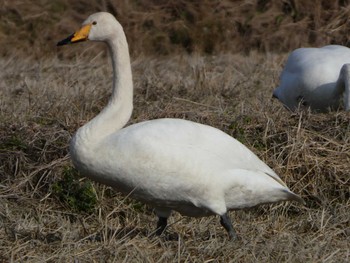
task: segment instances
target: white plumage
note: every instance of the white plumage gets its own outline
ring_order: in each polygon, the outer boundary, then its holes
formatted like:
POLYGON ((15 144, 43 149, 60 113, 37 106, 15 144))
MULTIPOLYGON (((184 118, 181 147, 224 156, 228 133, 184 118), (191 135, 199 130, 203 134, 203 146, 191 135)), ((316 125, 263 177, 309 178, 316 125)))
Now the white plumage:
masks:
POLYGON ((300 48, 293 51, 289 56, 280 78, 280 86, 275 89, 273 93, 274 97, 278 98, 287 108, 294 111, 300 106, 308 107, 315 111, 337 110, 343 103, 345 110, 350 111, 350 63, 350 49, 346 47, 337 45, 329 45, 321 48, 300 48))
POLYGON ((113 91, 109 103, 101 113, 77 131, 70 144, 71 156, 75 167, 88 177, 153 206, 159 218, 157 234, 161 234, 165 228, 172 209, 185 215, 194 216, 219 215, 223 225, 231 238, 236 237, 227 213, 228 210, 245 208, 260 204, 288 200, 303 201, 300 197, 291 192, 278 176, 252 152, 239 142, 216 128, 180 119, 161 119, 141 122, 124 128, 132 112, 132 96, 133 88, 130 61, 127 42, 122 27, 111 14, 102 12, 91 15, 83 24, 83 28, 57 45, 62 45, 82 41, 87 39, 106 42, 110 50, 113 68, 113 91))

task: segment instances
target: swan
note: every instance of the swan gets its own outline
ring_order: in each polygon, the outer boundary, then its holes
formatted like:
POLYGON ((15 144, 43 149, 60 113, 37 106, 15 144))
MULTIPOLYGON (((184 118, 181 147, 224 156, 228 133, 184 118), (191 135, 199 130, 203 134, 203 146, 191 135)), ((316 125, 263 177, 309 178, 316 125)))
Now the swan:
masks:
POLYGON ((288 188, 278 175, 242 144, 225 133, 213 127, 185 120, 168 118, 145 121, 125 127, 131 115, 133 107, 133 82, 127 41, 122 27, 112 14, 100 12, 91 15, 83 23, 81 29, 65 39, 57 43, 58 46, 88 40, 105 42, 109 48, 113 69, 113 87, 112 94, 107 106, 95 117, 76 132, 70 143, 70 153, 73 164, 83 175, 95 181, 109 186, 122 193, 152 206, 158 218, 156 234, 161 235, 166 228, 168 218, 173 210, 187 216, 199 217, 219 214, 221 224, 226 230, 230 239, 235 239, 236 235, 228 214, 229 210, 251 207, 261 204, 287 200, 293 200, 303 203, 302 199, 288 188))
POLYGON ((280 86, 273 91, 273 97, 278 98, 290 111, 295 111, 300 106, 306 107, 314 111, 324 112, 328 110, 337 110, 341 105, 341 99, 343 98, 344 107, 346 111, 350 111, 350 49, 346 47, 338 45, 330 45, 319 48, 300 48, 292 51, 288 58, 280 77, 280 86))

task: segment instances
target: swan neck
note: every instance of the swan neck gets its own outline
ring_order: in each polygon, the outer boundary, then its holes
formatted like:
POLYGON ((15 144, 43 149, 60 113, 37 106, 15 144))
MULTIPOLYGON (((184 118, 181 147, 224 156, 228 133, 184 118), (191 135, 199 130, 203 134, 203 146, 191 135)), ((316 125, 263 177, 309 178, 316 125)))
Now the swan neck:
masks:
POLYGON ((350 109, 350 64, 344 64, 341 69, 338 80, 337 79, 335 91, 336 95, 344 94, 343 95, 344 103, 344 107, 346 111, 349 111, 350 109))
POLYGON ((123 36, 119 35, 118 38, 114 38, 110 39, 107 43, 109 50, 111 58, 113 70, 113 83, 111 101, 118 100, 119 102, 123 102, 122 98, 123 99, 127 99, 127 102, 132 105, 133 87, 132 79, 131 66, 128 46, 124 33, 123 36))
POLYGON ((131 68, 128 46, 124 32, 116 31, 118 32, 116 36, 111 38, 106 41, 110 53, 113 70, 113 79, 112 94, 107 106, 94 118, 80 129, 79 129, 77 134, 84 142, 89 141, 90 144, 95 144, 124 127, 130 118, 132 112, 133 102, 133 88, 131 68))

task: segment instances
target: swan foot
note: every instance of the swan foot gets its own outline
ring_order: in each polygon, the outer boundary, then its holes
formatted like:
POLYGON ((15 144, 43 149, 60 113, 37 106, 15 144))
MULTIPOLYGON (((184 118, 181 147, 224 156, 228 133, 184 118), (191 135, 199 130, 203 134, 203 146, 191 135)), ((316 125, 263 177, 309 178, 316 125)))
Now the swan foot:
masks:
POLYGON ((233 240, 237 239, 237 236, 234 230, 233 226, 229 217, 227 213, 226 213, 221 216, 220 217, 220 222, 221 224, 225 229, 228 233, 229 237, 230 240, 235 241, 233 240))
POLYGON ((159 219, 157 223, 156 235, 158 235, 158 236, 162 234, 164 231, 167 225, 167 218, 165 217, 159 217, 159 219))

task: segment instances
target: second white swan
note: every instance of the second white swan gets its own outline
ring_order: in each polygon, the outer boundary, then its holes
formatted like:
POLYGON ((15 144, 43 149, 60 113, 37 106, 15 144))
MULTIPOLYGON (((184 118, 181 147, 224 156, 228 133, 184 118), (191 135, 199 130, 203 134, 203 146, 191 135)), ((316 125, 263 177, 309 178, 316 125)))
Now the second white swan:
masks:
POLYGON ((280 78, 280 86, 274 89, 273 96, 277 98, 290 110, 294 111, 300 107, 310 108, 315 111, 337 110, 343 104, 346 111, 350 111, 350 49, 346 47, 337 45, 329 45, 321 48, 300 48, 293 51, 289 56, 280 78))
POLYGON ((288 200, 303 202, 301 198, 289 190, 277 174, 241 143, 216 128, 180 119, 162 119, 146 121, 123 128, 131 116, 133 105, 133 87, 130 61, 127 41, 121 25, 111 14, 102 12, 92 15, 84 22, 82 28, 66 39, 59 42, 58 46, 88 40, 106 42, 111 54, 113 69, 113 91, 109 102, 102 112, 78 130, 71 141, 70 148, 71 157, 75 166, 81 173, 94 180, 107 185, 134 198, 153 206, 159 218, 157 234, 161 234, 167 226, 167 220, 172 210, 177 211, 184 215, 195 216, 220 215, 221 223, 232 239, 236 236, 227 212, 231 210, 252 207, 260 204, 288 200))

